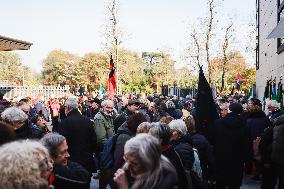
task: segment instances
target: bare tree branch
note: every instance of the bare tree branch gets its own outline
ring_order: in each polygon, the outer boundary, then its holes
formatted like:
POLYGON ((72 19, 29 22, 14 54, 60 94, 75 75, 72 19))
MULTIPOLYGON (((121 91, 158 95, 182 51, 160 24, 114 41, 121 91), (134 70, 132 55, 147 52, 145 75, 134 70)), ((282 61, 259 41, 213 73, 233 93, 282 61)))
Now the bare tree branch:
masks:
POLYGON ((199 68, 201 68, 200 59, 200 45, 198 39, 196 30, 194 29, 192 33, 190 34, 194 41, 194 43, 196 47, 196 55, 192 58, 196 58, 196 62, 199 68))
POLYGON ((226 72, 227 72, 226 66, 229 60, 228 57, 228 53, 229 41, 232 36, 230 32, 231 32, 231 28, 233 27, 233 23, 230 23, 228 27, 227 26, 224 38, 224 41, 222 46, 223 58, 222 70, 221 87, 221 93, 224 90, 225 82, 224 80, 226 72))
POLYGON ((209 48, 209 44, 211 37, 212 27, 213 19, 214 19, 213 15, 215 6, 214 5, 214 0, 208 0, 209 8, 209 18, 207 27, 206 36, 205 48, 206 54, 206 58, 208 66, 208 77, 209 83, 210 85, 212 81, 211 77, 211 74, 212 70, 210 62, 209 48))

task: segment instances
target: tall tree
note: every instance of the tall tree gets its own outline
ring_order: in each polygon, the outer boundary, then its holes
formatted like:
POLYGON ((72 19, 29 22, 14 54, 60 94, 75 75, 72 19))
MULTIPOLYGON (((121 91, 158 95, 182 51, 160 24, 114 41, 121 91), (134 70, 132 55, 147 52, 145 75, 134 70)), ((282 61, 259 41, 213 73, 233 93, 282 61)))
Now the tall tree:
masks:
POLYGON ((155 91, 156 92, 160 92, 160 86, 162 86, 162 84, 167 84, 169 85, 174 84, 174 71, 175 71, 174 67, 175 61, 170 57, 169 53, 162 51, 158 52, 146 52, 142 53, 142 57, 146 65, 146 69, 144 71, 148 72, 146 73, 152 73, 148 76, 150 76, 149 81, 150 79, 151 86, 155 91))
POLYGON ((185 67, 175 70, 174 75, 175 75, 174 80, 175 84, 179 87, 187 88, 190 87, 197 87, 197 76, 193 74, 195 73, 193 71, 186 67, 185 67))
POLYGON ((212 31, 214 15, 214 11, 215 7, 214 0, 208 0, 209 12, 209 17, 207 18, 206 31, 207 29, 206 33, 205 48, 206 54, 206 58, 208 69, 208 80, 210 86, 211 84, 211 76, 212 68, 210 62, 210 52, 209 54, 210 43, 212 36, 212 31))
POLYGON ((74 70, 80 59, 81 58, 76 55, 72 54, 66 51, 60 50, 53 50, 48 54, 47 58, 44 59, 42 63, 43 64, 43 68, 42 75, 44 84, 55 85, 69 85, 74 86, 76 85, 76 81, 74 77, 73 76, 74 70))
POLYGON ((41 74, 38 72, 30 68, 29 66, 23 65, 22 67, 21 65, 22 79, 22 85, 25 86, 33 86, 40 85, 42 81, 41 80, 41 74))
MULTIPOLYGON (((223 92, 227 93, 228 94, 236 83, 236 76, 239 72, 244 79, 241 90, 245 92, 245 93, 249 92, 251 85, 255 83, 255 69, 249 65, 247 64, 245 59, 241 53, 237 51, 233 51, 233 52, 228 53, 228 61, 225 66, 226 73, 224 77, 224 85, 223 92)), ((216 57, 212 58, 211 63, 211 64, 214 69, 212 69, 212 82, 214 82, 216 86, 222 86, 222 75, 219 74, 222 73, 222 72, 224 60, 222 56, 218 57, 216 57)))
POLYGON ((73 74, 77 84, 82 85, 87 85, 89 90, 98 89, 101 83, 105 88, 106 86, 106 82, 107 78, 106 75, 108 74, 109 58, 106 53, 86 53, 80 60, 78 64, 76 64, 73 74))
POLYGON ((120 82, 121 78, 119 72, 120 74, 119 51, 119 47, 122 42, 122 35, 119 28, 118 8, 118 0, 108 0, 107 5, 107 13, 108 21, 106 25, 106 30, 105 34, 106 40, 106 46, 107 50, 112 56, 114 60, 115 67, 117 74, 116 73, 117 83, 117 93, 121 93, 121 84, 120 82))
POLYGON ((233 23, 230 23, 228 27, 227 27, 225 31, 227 32, 225 32, 224 41, 222 47, 223 60, 222 69, 221 86, 221 92, 223 92, 225 83, 225 75, 227 71, 226 66, 229 60, 228 54, 229 44, 230 41, 229 41, 232 37, 231 30, 232 32, 233 23))
POLYGON ((0 50, 0 68, 1 72, 0 76, 0 80, 8 80, 11 82, 22 83, 22 81, 21 60, 19 55, 15 53, 5 52, 1 52, 0 50))

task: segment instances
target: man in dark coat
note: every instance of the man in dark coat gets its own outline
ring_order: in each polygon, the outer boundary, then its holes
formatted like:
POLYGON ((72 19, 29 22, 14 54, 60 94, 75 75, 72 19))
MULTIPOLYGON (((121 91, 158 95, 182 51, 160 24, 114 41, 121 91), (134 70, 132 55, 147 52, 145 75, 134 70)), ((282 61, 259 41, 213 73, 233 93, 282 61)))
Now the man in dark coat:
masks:
POLYGON ((215 161, 216 161, 216 182, 217 186, 216 188, 220 189, 227 188, 232 189, 236 189, 240 187, 242 183, 243 171, 244 154, 245 144, 245 124, 243 120, 240 116, 243 110, 241 105, 237 103, 232 103, 229 107, 230 112, 225 117, 220 119, 216 121, 214 127, 214 132, 215 130, 213 141, 215 161))
POLYGON ((73 162, 68 159, 70 156, 68 152, 68 145, 64 136, 55 133, 51 133, 46 135, 42 138, 40 142, 48 149, 50 156, 53 161, 53 170, 48 180, 50 185, 54 186, 57 189, 90 189, 90 182, 91 181, 89 173, 85 168, 78 163, 73 162))
POLYGON ((128 118, 128 117, 132 115, 139 110, 140 106, 143 103, 138 99, 130 99, 128 102, 128 104, 125 111, 117 117, 115 118, 114 123, 114 129, 115 133, 116 133, 118 129, 128 118))
POLYGON ((101 106, 101 101, 97 98, 95 98, 90 101, 90 106, 87 110, 87 117, 91 119, 92 120, 93 120, 95 116, 99 111, 101 106))
POLYGON ((248 172, 251 172, 252 166, 254 161, 256 168, 256 173, 253 178, 255 179, 259 179, 260 169, 261 171, 261 165, 259 159, 256 158, 258 157, 254 157, 253 145, 253 141, 257 139, 258 136, 259 138, 267 127, 271 126, 270 120, 266 117, 265 113, 262 111, 261 106, 258 106, 253 104, 249 104, 247 108, 248 112, 246 118, 246 135, 248 143, 247 148, 248 151, 246 155, 246 167, 248 172))
POLYGON ((63 120, 62 124, 60 128, 59 133, 66 137, 67 142, 69 147, 70 160, 76 162, 80 164, 84 167, 91 173, 95 171, 95 165, 93 157, 93 153, 95 152, 96 148, 96 135, 90 119, 86 118, 87 117, 82 116, 78 110, 78 103, 76 97, 69 97, 65 102, 65 113, 67 116, 67 118, 63 120))

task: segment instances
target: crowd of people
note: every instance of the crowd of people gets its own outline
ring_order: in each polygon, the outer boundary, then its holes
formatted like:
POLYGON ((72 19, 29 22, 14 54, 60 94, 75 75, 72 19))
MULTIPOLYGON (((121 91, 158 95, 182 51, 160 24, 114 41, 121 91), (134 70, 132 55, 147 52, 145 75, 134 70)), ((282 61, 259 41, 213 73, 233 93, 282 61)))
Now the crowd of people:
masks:
POLYGON ((45 102, 39 99, 24 98, 17 102, 12 103, 4 99, 2 94, 0 101, 0 111, 1 115, 0 128, 0 188, 14 189, 18 188, 27 189, 42 189, 53 188, 57 189, 90 188, 91 179, 99 179, 99 189, 109 188, 116 189, 235 189, 240 188, 244 174, 251 175, 252 179, 260 180, 262 189, 284 189, 284 115, 281 110, 281 105, 271 99, 263 104, 260 100, 253 98, 247 100, 239 96, 227 96, 215 98, 215 103, 219 116, 208 128, 203 128, 203 124, 197 121, 198 113, 195 98, 190 96, 184 98, 175 96, 165 96, 157 94, 149 95, 119 95, 112 97, 107 94, 93 98, 81 97, 55 98, 45 102))

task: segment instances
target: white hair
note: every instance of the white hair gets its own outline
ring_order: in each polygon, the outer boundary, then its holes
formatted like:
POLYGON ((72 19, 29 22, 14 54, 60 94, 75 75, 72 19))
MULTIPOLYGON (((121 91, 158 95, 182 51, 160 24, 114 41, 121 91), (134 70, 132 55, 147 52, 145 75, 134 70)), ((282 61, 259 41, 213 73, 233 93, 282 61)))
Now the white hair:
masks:
POLYGON ((229 105, 231 104, 224 102, 226 103, 222 103, 218 106, 222 109, 223 108, 229 109, 229 105))
POLYGON ((269 106, 273 107, 277 109, 280 109, 280 103, 279 103, 275 100, 266 100, 266 108, 269 106))
POLYGON ((28 117, 22 110, 17 107, 10 107, 6 109, 1 113, 1 119, 7 122, 13 122, 11 123, 20 121, 22 122, 26 121, 28 118, 28 117))
POLYGON ((176 120, 172 120, 169 124, 169 126, 171 130, 175 130, 177 131, 183 136, 187 134, 187 129, 186 125, 184 121, 180 119, 176 120))
POLYGON ((103 102, 102 100, 101 106, 104 107, 108 105, 110 105, 114 106, 114 104, 112 100, 104 100, 103 102))
POLYGON ((74 96, 70 97, 65 101, 65 106, 67 106, 72 109, 78 109, 79 105, 78 104, 78 98, 74 96))
POLYGON ((143 133, 137 135, 126 142, 124 149, 125 155, 132 156, 136 161, 140 162, 139 166, 147 168, 144 172, 137 175, 132 187, 130 188, 135 189, 142 188, 153 189, 157 183, 162 173, 162 170, 167 170, 165 171, 173 172, 176 177, 175 169, 168 159, 161 155, 159 140, 155 137, 148 134, 143 133))
POLYGON ((49 157, 47 149, 43 145, 36 141, 25 140, 23 141, 17 141, 5 144, 0 147, 0 168, 1 172, 0 177, 0 188, 11 189, 21 188, 22 189, 36 189, 47 188, 48 182, 42 177, 42 173, 47 170, 44 163, 40 157, 40 154, 43 154, 47 158, 49 157))
POLYGON ((174 102, 173 102, 170 100, 169 99, 166 103, 167 109, 168 109, 172 108, 175 109, 175 105, 174 102))

